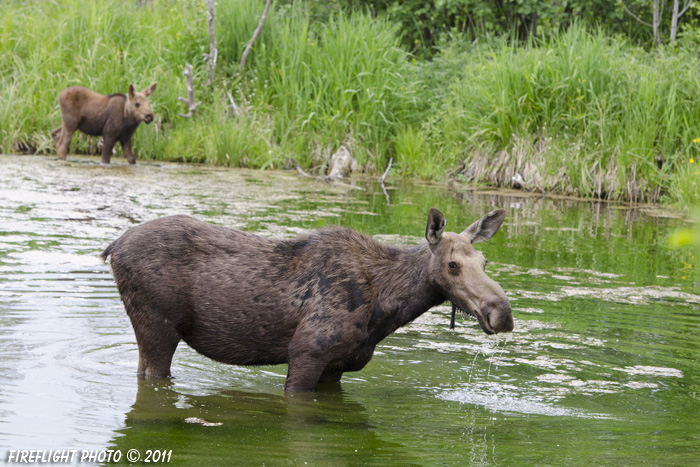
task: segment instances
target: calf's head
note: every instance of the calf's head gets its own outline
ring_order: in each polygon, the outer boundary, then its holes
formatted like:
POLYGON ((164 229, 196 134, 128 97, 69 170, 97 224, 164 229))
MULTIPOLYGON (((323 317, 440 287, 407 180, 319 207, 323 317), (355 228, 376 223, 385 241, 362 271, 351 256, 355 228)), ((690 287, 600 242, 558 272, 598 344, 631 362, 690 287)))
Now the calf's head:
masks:
POLYGON ((126 116, 130 116, 139 122, 149 123, 153 121, 154 116, 151 110, 148 98, 156 89, 157 83, 153 83, 141 92, 137 92, 132 84, 130 84, 127 96, 127 101, 125 107, 125 112, 126 116))
POLYGON ((505 210, 495 210, 485 215, 460 234, 444 232, 445 222, 443 214, 435 208, 430 208, 425 234, 432 254, 429 266, 429 274, 433 283, 440 287, 451 302, 477 319, 483 331, 488 334, 512 331, 514 324, 509 300, 500 285, 486 275, 485 268, 487 261, 483 254, 474 248, 472 244, 489 240, 499 229, 505 217, 505 210))

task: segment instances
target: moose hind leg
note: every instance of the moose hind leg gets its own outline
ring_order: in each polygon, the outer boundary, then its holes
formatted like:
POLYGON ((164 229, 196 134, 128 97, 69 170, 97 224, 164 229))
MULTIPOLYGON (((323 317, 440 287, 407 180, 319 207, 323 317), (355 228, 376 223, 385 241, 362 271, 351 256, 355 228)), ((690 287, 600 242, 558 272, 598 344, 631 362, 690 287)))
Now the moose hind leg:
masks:
MULTIPOLYGON (((57 152, 57 155, 60 160, 66 160, 67 156, 69 150, 72 137, 77 128, 74 127, 63 122, 62 126, 59 131, 55 136, 57 136, 58 140, 56 148, 57 152)), ((57 129, 53 131, 56 133, 57 129)))
POLYGON ((164 378, 170 376, 170 368, 173 356, 181 337, 173 325, 166 320, 158 323, 135 319, 130 315, 136 338, 139 351, 139 360, 137 373, 139 377, 150 378, 164 378))
POLYGON ((55 148, 58 150, 60 140, 61 136, 62 126, 53 130, 51 134, 53 143, 55 148))

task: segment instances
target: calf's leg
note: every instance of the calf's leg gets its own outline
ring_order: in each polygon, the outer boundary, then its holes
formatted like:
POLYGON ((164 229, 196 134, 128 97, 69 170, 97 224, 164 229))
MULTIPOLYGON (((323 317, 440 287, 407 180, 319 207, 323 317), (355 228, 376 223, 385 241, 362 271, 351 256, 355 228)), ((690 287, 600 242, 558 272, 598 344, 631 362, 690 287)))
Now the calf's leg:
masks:
POLYGON ((136 159, 135 155, 132 150, 131 143, 131 138, 130 138, 126 140, 122 140, 121 143, 124 155, 128 161, 130 165, 134 165, 136 163, 136 159))
POLYGON ((109 165, 113 149, 116 143, 116 138, 112 137, 114 136, 103 135, 103 141, 102 158, 101 162, 105 165, 109 165))
POLYGON ((66 160, 67 155, 69 150, 71 141, 73 134, 78 128, 68 124, 64 121, 60 129, 60 133, 58 139, 57 151, 57 155, 60 160, 66 160))
POLYGON ((58 147, 61 135, 61 128, 63 127, 59 127, 55 129, 51 133, 54 146, 58 151, 58 147))

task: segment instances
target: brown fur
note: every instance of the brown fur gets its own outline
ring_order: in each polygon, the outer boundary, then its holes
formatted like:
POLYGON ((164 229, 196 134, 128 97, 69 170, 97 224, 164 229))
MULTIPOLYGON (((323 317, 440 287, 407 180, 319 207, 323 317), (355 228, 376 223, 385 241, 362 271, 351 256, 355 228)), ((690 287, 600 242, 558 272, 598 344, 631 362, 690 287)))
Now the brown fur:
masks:
POLYGON ((485 241, 499 229, 505 211, 490 212, 461 234, 443 233, 445 222, 441 212, 431 208, 426 232, 427 244, 406 249, 385 246, 360 233, 344 228, 330 228, 288 240, 269 239, 230 228, 211 225, 187 216, 173 216, 154 220, 128 230, 101 254, 104 259, 111 255, 110 264, 120 293, 134 329, 139 349, 138 375, 149 377, 168 377, 173 353, 181 339, 203 355, 224 363, 243 365, 289 364, 285 389, 310 392, 319 382, 338 382, 345 371, 359 371, 370 361, 376 345, 389 334, 413 320, 432 307, 448 300, 477 317, 485 333, 512 331, 513 321, 509 302, 501 287, 484 273, 485 258, 472 247, 472 242, 485 241))
POLYGON ((70 87, 64 90, 59 94, 58 101, 62 116, 62 125, 53 131, 52 135, 59 159, 66 160, 73 134, 77 129, 91 136, 103 136, 102 163, 109 164, 113 148, 118 140, 121 144, 124 154, 130 164, 135 164, 136 158, 131 147, 131 141, 133 134, 138 126, 142 121, 148 124, 153 120, 153 115, 148 98, 156 89, 157 84, 155 82, 141 92, 136 92, 133 85, 129 86, 128 94, 117 94, 103 95, 82 87, 70 87))

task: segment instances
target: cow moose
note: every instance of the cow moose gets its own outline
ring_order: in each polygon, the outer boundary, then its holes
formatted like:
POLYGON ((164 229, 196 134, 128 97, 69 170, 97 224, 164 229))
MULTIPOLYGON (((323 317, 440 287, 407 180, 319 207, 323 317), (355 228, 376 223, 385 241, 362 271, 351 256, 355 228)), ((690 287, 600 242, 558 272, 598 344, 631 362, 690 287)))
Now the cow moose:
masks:
POLYGON ((209 224, 188 216, 178 215, 156 219, 129 229, 102 252, 103 261, 110 257, 110 265, 122 300, 133 327, 139 351, 138 376, 160 378, 169 376, 172 358, 180 339, 202 354, 220 362, 241 365, 267 365, 288 363, 285 391, 312 391, 319 382, 339 382, 344 372, 361 370, 370 360, 378 343, 401 326, 406 325, 434 306, 448 300, 477 319, 484 333, 510 332, 514 326, 510 303, 501 286, 485 274, 486 259, 472 244, 488 240, 498 231, 505 217, 505 210, 491 211, 459 234, 444 232, 445 220, 440 210, 430 208, 425 236, 428 242, 411 248, 389 247, 351 229, 339 227, 323 229, 291 239, 271 239, 230 228, 209 224))
POLYGON ((73 134, 77 129, 91 136, 103 136, 102 164, 109 166, 113 148, 118 140, 121 144, 124 155, 130 164, 135 164, 136 158, 131 147, 132 136, 141 122, 150 123, 154 118, 148 98, 155 90, 158 83, 153 83, 141 92, 137 92, 131 83, 126 94, 117 93, 108 95, 103 95, 83 87, 69 87, 60 92, 58 100, 62 116, 62 125, 51 133, 59 160, 66 160, 73 134))

